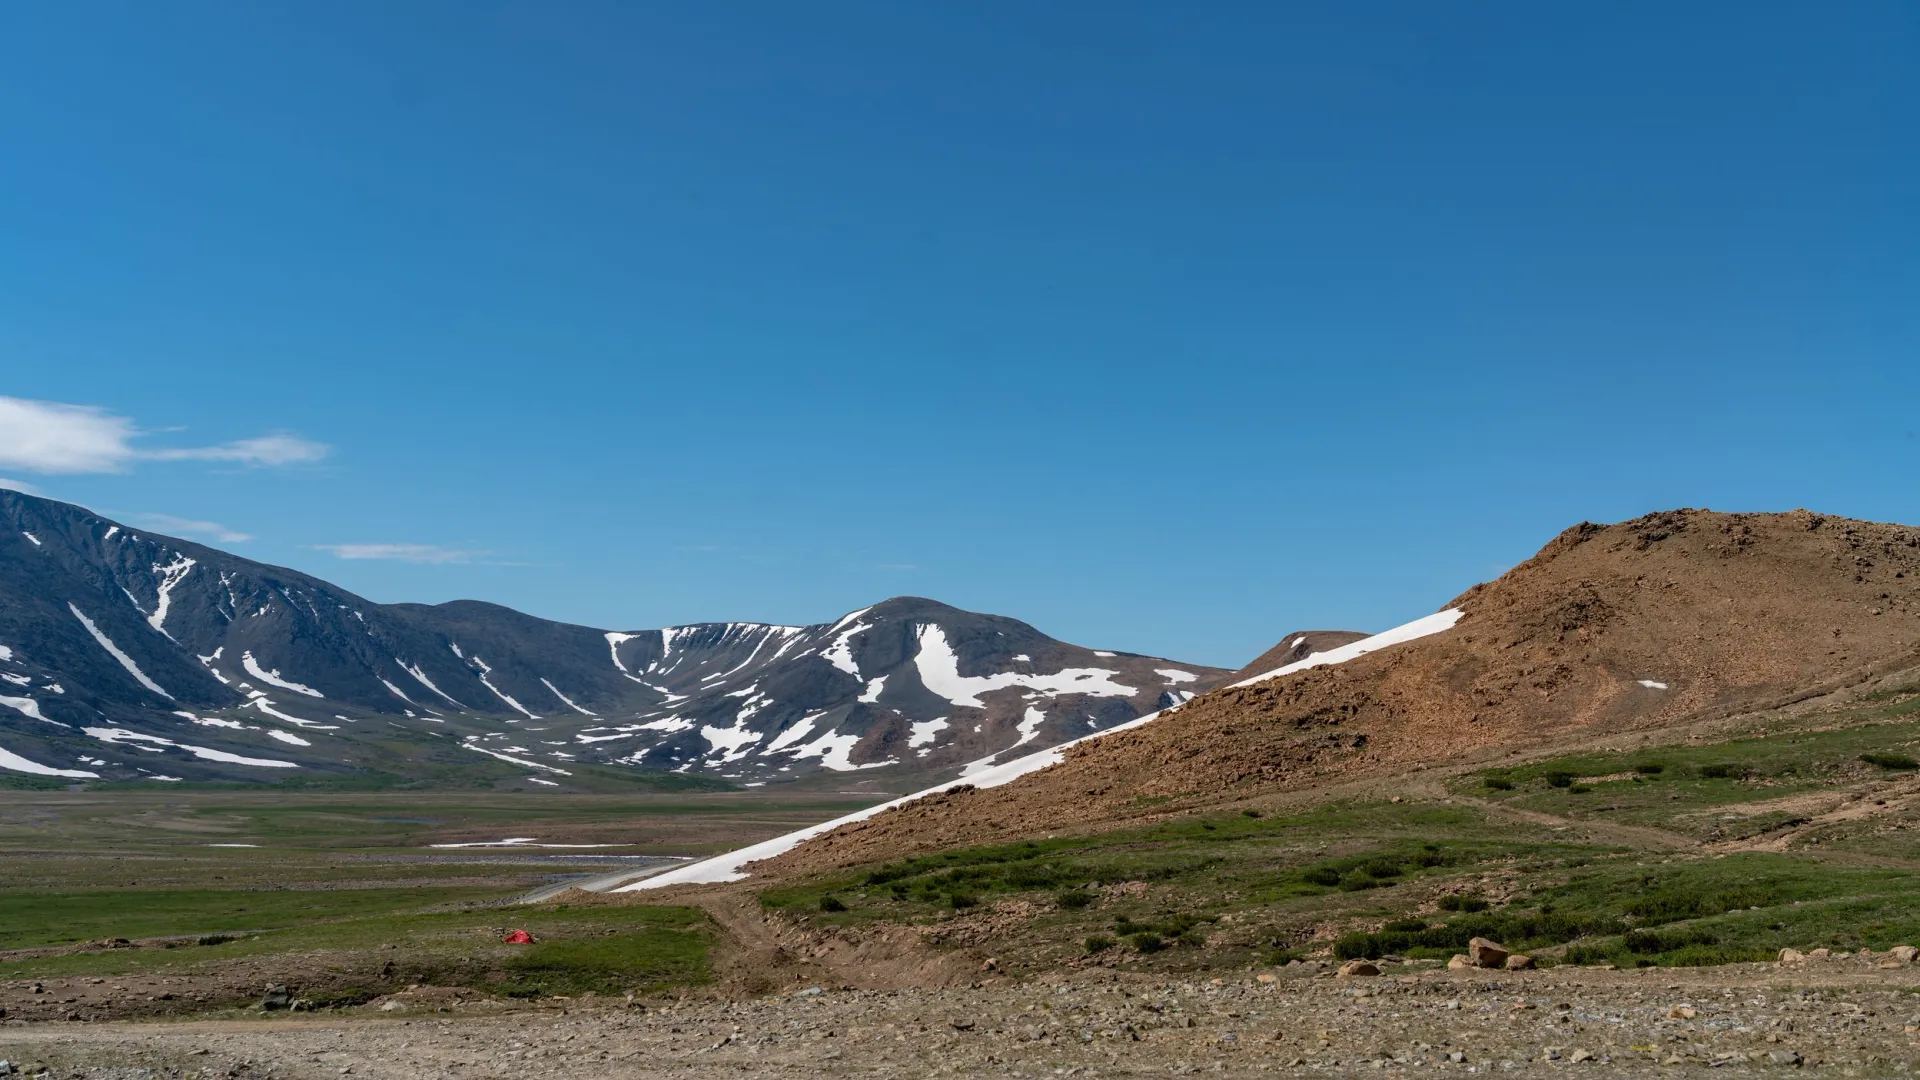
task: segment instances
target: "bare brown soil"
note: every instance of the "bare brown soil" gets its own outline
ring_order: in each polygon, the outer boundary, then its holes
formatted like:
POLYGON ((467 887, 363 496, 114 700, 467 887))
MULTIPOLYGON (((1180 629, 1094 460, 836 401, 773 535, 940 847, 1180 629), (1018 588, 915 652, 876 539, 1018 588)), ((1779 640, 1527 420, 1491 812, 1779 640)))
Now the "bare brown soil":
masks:
POLYGON ((1581 736, 1649 731, 1770 708, 1859 683, 1920 661, 1920 530, 1811 514, 1730 514, 1680 509, 1614 525, 1576 525, 1499 580, 1473 587, 1450 604, 1466 612, 1453 630, 1351 661, 1249 686, 1216 690, 1148 726, 1076 747, 1063 764, 994 790, 964 790, 916 802, 822 837, 758 868, 761 874, 801 873, 960 844, 974 844, 1199 807, 1351 776, 1376 775, 1581 736))

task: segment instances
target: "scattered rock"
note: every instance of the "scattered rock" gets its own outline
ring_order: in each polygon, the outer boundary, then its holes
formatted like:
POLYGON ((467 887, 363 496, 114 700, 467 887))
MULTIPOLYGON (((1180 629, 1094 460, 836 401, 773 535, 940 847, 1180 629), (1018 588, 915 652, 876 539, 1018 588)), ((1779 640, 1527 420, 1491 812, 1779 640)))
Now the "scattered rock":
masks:
POLYGON ((1697 1009, 1686 1005, 1677 1005, 1668 1010, 1667 1017, 1671 1019, 1692 1019, 1698 1015, 1697 1009))
POLYGON ((1806 960, 1806 954, 1794 948, 1789 947, 1780 949, 1777 962, 1784 963, 1798 963, 1806 960))
POLYGON ((1806 953, 1806 957, 1811 960, 1825 961, 1831 959, 1833 954, 1830 949, 1822 947, 1823 948, 1816 948, 1806 953))
POLYGON ((291 1009, 295 1001, 293 993, 284 984, 269 987, 259 1006, 262 1010, 270 1011, 291 1009))
POLYGON ((1269 984, 1277 982, 1277 976, 1271 973, 1262 973, 1256 976, 1256 981, 1265 984, 1269 984))
POLYGON ((1888 950, 1888 958, 1903 966, 1914 963, 1916 959, 1920 959, 1920 950, 1911 945, 1899 945, 1888 950))
POLYGON ((1522 954, 1513 954, 1506 957, 1504 964, 1505 969, 1510 971, 1533 970, 1537 967, 1533 958, 1522 954))
POLYGON ((1768 1055, 1768 1060, 1774 1064, 1798 1066, 1804 1062, 1801 1055, 1791 1050, 1781 1049, 1772 1051, 1768 1055))
POLYGON ((1584 1049, 1575 1049, 1569 1056, 1570 1062, 1579 1063, 1593 1060, 1595 1056, 1592 1051, 1584 1049))
POLYGON ((1381 974, 1380 969, 1372 963, 1364 960, 1353 960, 1343 965, 1338 970, 1337 974, 1342 977, 1356 977, 1377 976, 1381 974))
POLYGON ((1458 970, 1469 969, 1474 966, 1466 954, 1455 954, 1449 960, 1446 965, 1449 970, 1458 970))
POLYGON ((1504 946, 1485 938, 1475 937, 1469 941, 1467 957, 1474 967, 1483 968, 1498 968, 1503 966, 1510 954, 1504 946))

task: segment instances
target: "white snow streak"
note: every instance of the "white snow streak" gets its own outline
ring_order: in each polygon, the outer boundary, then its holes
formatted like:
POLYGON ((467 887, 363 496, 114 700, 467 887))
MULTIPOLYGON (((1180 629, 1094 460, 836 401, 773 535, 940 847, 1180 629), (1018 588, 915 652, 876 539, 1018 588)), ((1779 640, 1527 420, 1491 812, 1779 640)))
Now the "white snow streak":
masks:
POLYGON ((170 700, 175 700, 172 696, 146 675, 127 654, 122 651, 85 615, 70 601, 69 609, 101 646, 111 655, 144 687, 157 694, 170 700))
POLYGON ((161 576, 155 610, 148 617, 149 624, 157 631, 172 638, 163 627, 170 605, 170 593, 185 577, 196 564, 195 560, 182 555, 176 555, 175 561, 169 565, 153 564, 153 572, 161 576))
POLYGON ((516 700, 503 692, 493 685, 488 678, 492 669, 476 654, 471 660, 480 668, 479 678, 483 685, 508 705, 530 719, 541 719, 539 715, 533 713, 516 700))
MULTIPOLYGON (((840 632, 822 652, 821 656, 835 667, 857 678, 860 678, 860 671, 851 654, 851 637, 872 628, 873 624, 863 622, 859 622, 840 632)), ((843 625, 856 616, 846 616, 836 628, 843 625)))
POLYGON ((41 542, 34 534, 29 532, 23 531, 22 535, 37 547, 43 546, 41 542))
POLYGON ((396 658, 394 662, 428 689, 457 707, 462 709, 466 707, 439 689, 419 668, 403 663, 396 658))
POLYGON ((925 746, 935 742, 939 731, 946 729, 950 726, 945 716, 928 721, 912 723, 908 745, 909 749, 925 746))
POLYGON ((1651 689, 1664 690, 1670 689, 1667 683, 1648 679, 1637 680, 1640 686, 1651 689))
POLYGON ((1112 681, 1119 672, 1095 668, 1068 668, 1054 674, 1032 674, 1005 672, 987 676, 961 676, 958 671, 958 660, 941 626, 930 624, 918 628, 919 651, 914 659, 922 681, 928 690, 947 699, 957 706, 985 708, 979 695, 1014 686, 1024 686, 1048 695, 1076 693, 1098 696, 1132 696, 1137 689, 1112 681))
POLYGON ((179 743, 163 738, 116 728, 89 728, 83 729, 86 734, 104 742, 119 744, 130 743, 143 750, 138 743, 151 743, 187 751, 197 758, 227 763, 270 768, 299 768, 296 763, 271 759, 250 758, 213 749, 179 743))
POLYGON ((281 678, 278 668, 268 672, 253 658, 250 651, 244 651, 242 663, 245 670, 259 680, 275 687, 292 691, 316 698, 324 698, 324 694, 312 688, 281 678))
POLYGON ((38 703, 34 699, 22 697, 0 696, 0 704, 14 709, 34 719, 64 727, 70 726, 46 717, 41 713, 38 703))
POLYGON ((257 696, 241 707, 254 707, 264 714, 301 727, 317 730, 338 730, 337 725, 327 725, 285 714, 272 707, 274 703, 264 696, 257 696))
POLYGON ((883 675, 870 681, 865 692, 858 698, 858 702, 876 704, 888 677, 883 675))
POLYGON ((13 753, 0 747, 0 769, 29 774, 79 779, 99 778, 99 774, 95 772, 76 770, 64 770, 42 765, 13 753))
POLYGON ((1160 675, 1171 683, 1177 684, 1193 682, 1197 681, 1197 676, 1193 673, 1177 669, 1154 669, 1154 673, 1160 675))
POLYGON ((460 745, 466 748, 513 764, 559 775, 568 776, 573 775, 568 771, 529 760, 490 750, 476 745, 470 742, 464 742, 460 745))
POLYGON ((1442 611, 1375 635, 1323 652, 1316 652, 1303 659, 1266 673, 1231 685, 1243 687, 1308 668, 1329 664, 1342 663, 1382 648, 1438 633, 1451 628, 1463 616, 1463 610, 1455 608, 1442 611))
POLYGON ((410 704, 418 704, 395 685, 384 678, 377 677, 382 684, 392 693, 410 704))
POLYGON ((737 721, 732 728, 720 728, 712 726, 702 726, 700 734, 714 747, 709 753, 725 750, 721 763, 729 763, 745 756, 749 747, 763 738, 763 733, 745 729, 743 722, 737 721))
POLYGON ((566 705, 576 711, 591 718, 597 718, 596 714, 583 708, 569 698, 543 676, 540 681, 566 705))
POLYGON ((826 714, 822 713, 803 718, 782 732, 761 751, 761 756, 766 756, 780 751, 799 742, 815 729, 815 720, 826 714))

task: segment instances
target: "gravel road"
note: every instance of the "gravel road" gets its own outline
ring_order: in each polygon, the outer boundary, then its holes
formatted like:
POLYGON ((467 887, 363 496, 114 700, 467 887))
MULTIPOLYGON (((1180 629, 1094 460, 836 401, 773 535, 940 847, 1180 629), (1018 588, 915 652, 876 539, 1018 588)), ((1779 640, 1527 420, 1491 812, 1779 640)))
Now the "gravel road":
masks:
POLYGON ((0 1058, 58 1077, 499 1078, 727 1077, 1111 1076, 1210 1074, 1435 1072, 1468 1075, 1670 1075, 1708 1069, 1779 1076, 1807 1068, 1828 1076, 1909 1076, 1920 1051, 1920 969, 1882 970, 1838 962, 1632 971, 1427 972, 1350 980, 1305 968, 1195 982, 1135 981, 1007 984, 936 990, 850 991, 814 989, 742 1002, 706 1000, 643 1004, 607 1000, 548 1000, 535 1007, 458 1000, 428 989, 393 996, 358 1013, 159 1024, 14 1023, 0 1027, 0 1058))

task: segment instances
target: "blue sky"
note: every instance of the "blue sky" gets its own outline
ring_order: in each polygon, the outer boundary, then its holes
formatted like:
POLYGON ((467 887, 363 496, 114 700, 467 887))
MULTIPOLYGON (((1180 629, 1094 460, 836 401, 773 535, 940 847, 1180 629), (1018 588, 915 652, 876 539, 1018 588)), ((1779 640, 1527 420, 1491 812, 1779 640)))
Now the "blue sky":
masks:
POLYGON ((268 5, 188 2, 6 6, 0 17, 0 389, 0 476, 154 527, 182 518, 202 540, 315 573, 381 601, 482 597, 549 617, 624 629, 721 618, 810 623, 903 592, 1016 616, 1075 642, 1235 666, 1297 627, 1381 628, 1424 613, 1527 556, 1563 526, 1679 505, 1824 511, 1920 523, 1920 199, 1920 16, 1910 4, 731 3, 268 5))

